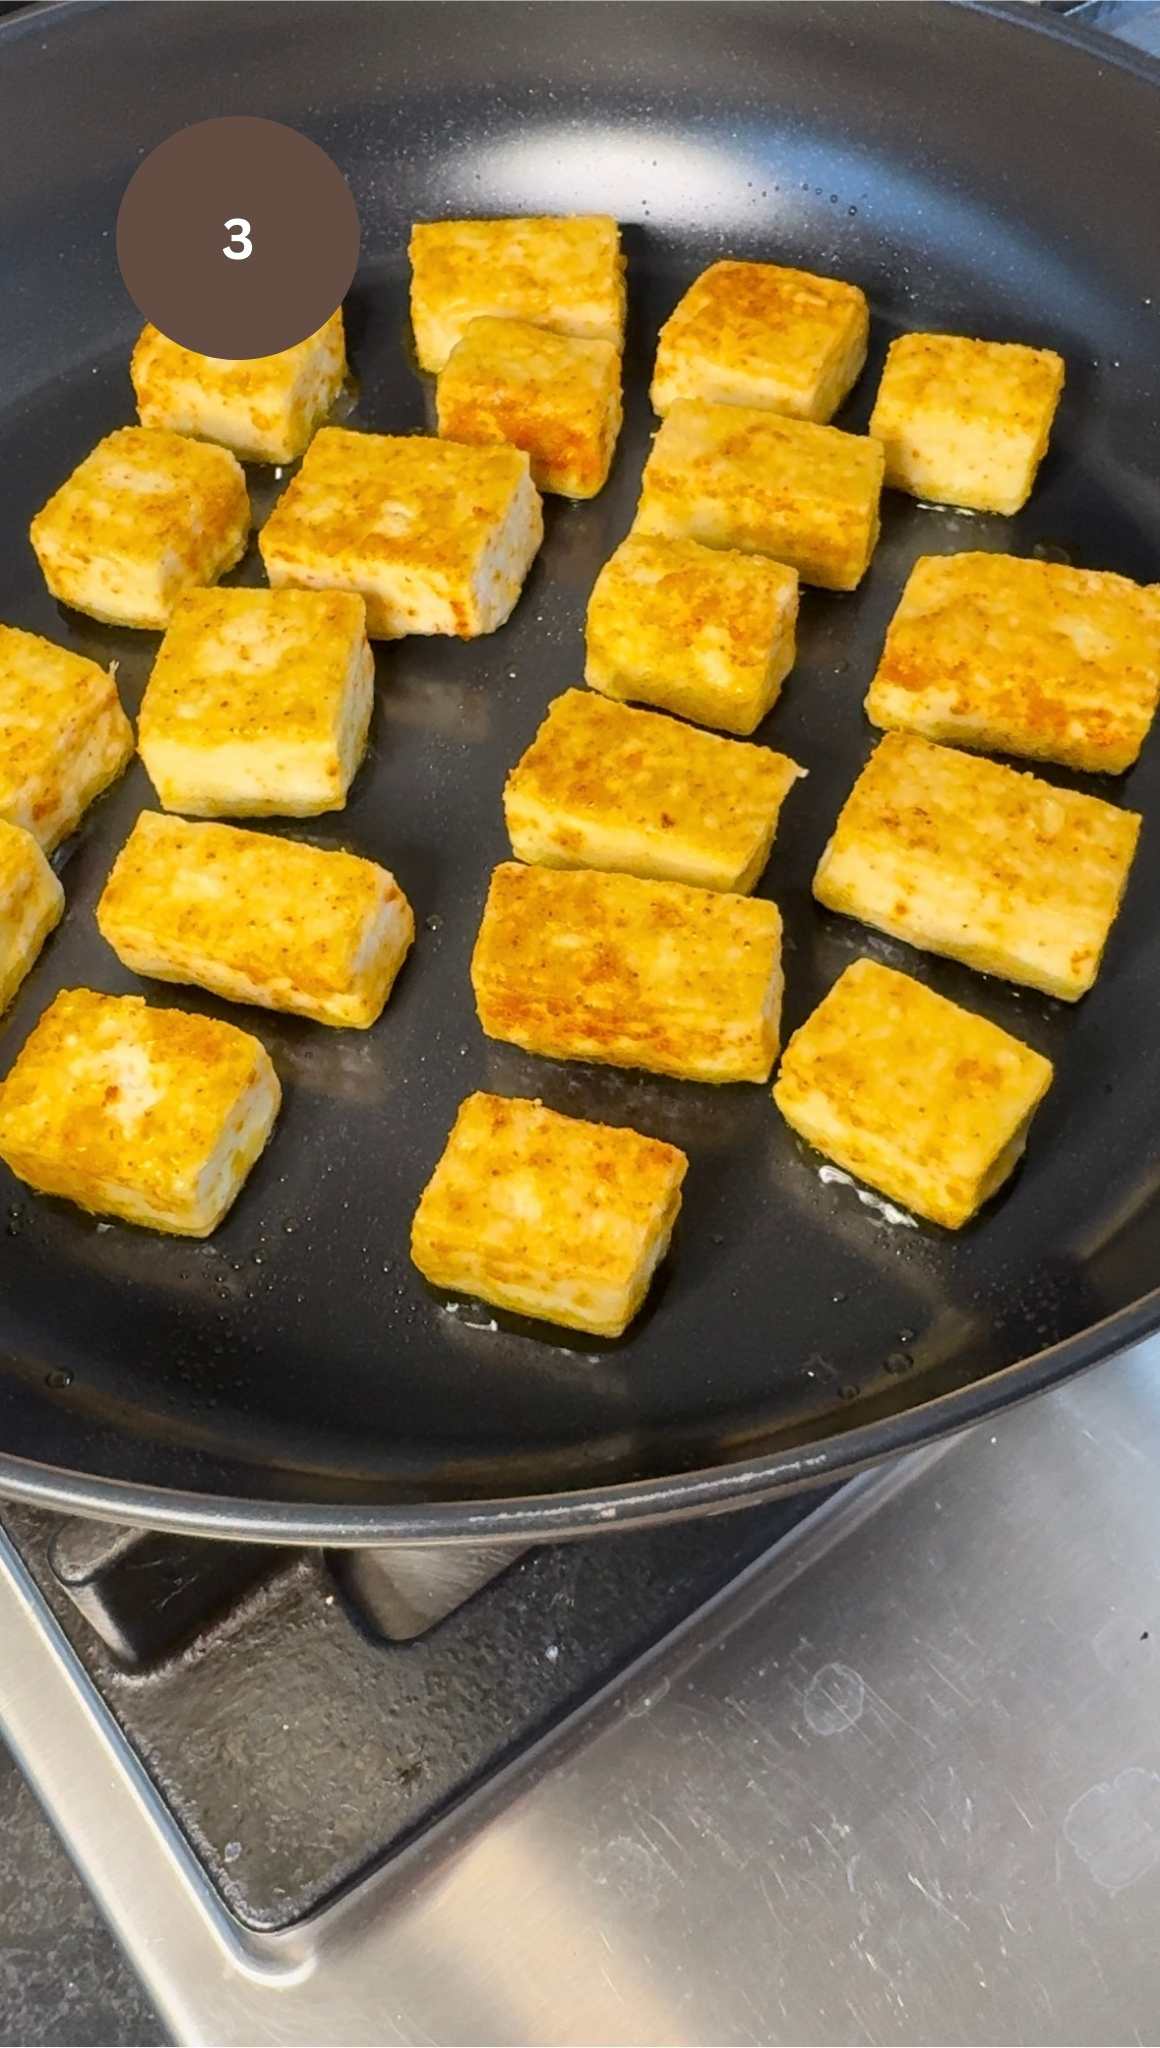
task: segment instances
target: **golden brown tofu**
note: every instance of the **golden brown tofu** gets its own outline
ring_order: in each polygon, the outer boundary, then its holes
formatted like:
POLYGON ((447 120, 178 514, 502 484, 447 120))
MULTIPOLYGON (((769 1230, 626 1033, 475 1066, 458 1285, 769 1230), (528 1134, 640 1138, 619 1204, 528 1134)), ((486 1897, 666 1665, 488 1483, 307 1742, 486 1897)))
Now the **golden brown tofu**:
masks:
POLYGON ((36 840, 21 827, 0 821, 0 1013, 7 1008, 41 951, 45 939, 61 919, 65 903, 63 888, 36 840))
POLYGON ((0 817, 29 831, 48 852, 74 829, 91 802, 119 775, 134 752, 133 730, 123 711, 112 673, 28 631, 0 625, 0 817))
POLYGON ((926 950, 1074 1002, 1094 983, 1109 931, 1124 893, 1141 823, 1138 815, 1018 771, 904 734, 888 734, 879 744, 852 790, 817 869, 813 892, 820 902, 926 950))
POLYGON ((346 852, 324 850, 268 834, 144 812, 118 856, 97 908, 98 928, 126 967, 143 976, 201 986, 224 998, 302 1015, 326 1025, 366 1029, 379 1017, 415 934, 409 902, 388 870, 346 852))
POLYGON ((513 852, 523 861, 557 867, 602 869, 742 893, 752 890, 767 862, 782 801, 803 770, 783 754, 697 731, 653 712, 630 709, 584 690, 570 690, 552 703, 537 736, 506 781, 503 804, 513 852))
POLYGON ((1160 585, 1143 587, 1117 575, 987 552, 919 558, 907 581, 866 700, 867 715, 879 727, 917 732, 932 740, 1046 760, 1093 772, 1121 773, 1136 761, 1160 696, 1160 585))
POLYGON ((798 572, 778 562, 733 550, 706 547, 695 541, 649 537, 633 532, 603 567, 591 594, 586 621, 586 682, 607 697, 644 703, 741 736, 752 733, 776 701, 794 661, 799 592, 798 572))
POLYGON ((127 426, 103 439, 34 517, 29 534, 49 590, 57 600, 110 624, 146 628, 164 628, 180 595, 187 590, 212 585, 243 556, 250 531, 250 509, 243 470, 229 451, 159 429, 127 426))
POLYGON ((424 1276, 440 1289, 473 1297, 502 1308, 601 1336, 619 1337, 642 1305, 652 1277, 667 1249, 680 1204, 687 1159, 679 1149, 630 1129, 605 1126, 554 1113, 538 1102, 476 1093, 463 1102, 444 1152, 420 1200, 412 1228, 411 1257, 424 1276))
POLYGON ((244 460, 278 464, 298 460, 339 395, 347 369, 341 308, 321 328, 294 347, 273 355, 248 359, 215 358, 183 348, 146 324, 132 353, 131 372, 141 425, 169 430, 222 445, 244 460))
POLYGON ((852 963, 787 1045, 772 1094, 787 1123, 827 1158, 909 1209, 949 1229, 959 1229, 1007 1178, 1024 1150, 1031 1118, 1052 1081, 1051 1062, 987 1020, 935 994, 913 979, 865 958, 852 963))
POLYGON ((883 455, 878 441, 750 407, 684 399, 675 401, 662 423, 645 468, 634 531, 767 555, 796 569, 803 581, 839 591, 854 589, 866 570, 878 538, 883 455))
POLYGON ((885 447, 887 484, 920 499, 1011 515, 1027 501, 1047 445, 1065 374, 1064 360, 1052 350, 951 335, 907 333, 889 347, 869 430, 885 447))
POLYGON ((621 357, 612 342, 559 335, 523 321, 482 317, 469 323, 440 373, 437 388, 437 413, 440 436, 468 444, 506 443, 528 452, 533 483, 542 491, 578 499, 592 498, 606 482, 621 424, 621 357))
POLYGON ((421 369, 439 372, 470 322, 483 315, 522 320, 559 333, 609 342, 618 350, 623 348, 625 312, 625 267, 617 223, 605 215, 445 221, 415 224, 408 247, 412 266, 411 309, 417 355, 421 369))
POLYGON ((139 752, 164 807, 209 816, 311 816, 344 807, 349 786, 364 754, 373 701, 373 657, 366 638, 364 601, 351 593, 234 589, 189 594, 177 607, 147 685, 139 718, 139 752))
POLYGON ((259 545, 271 586, 355 591, 365 599, 367 630, 371 637, 394 638, 409 634, 448 634, 468 638, 493 631, 511 614, 542 537, 542 509, 525 452, 506 446, 470 447, 424 436, 388 436, 324 427, 315 437, 300 468, 262 530, 259 545))
POLYGON ((819 423, 827 422, 850 391, 865 362, 870 314, 864 292, 849 283, 770 263, 720 260, 704 271, 688 289, 661 330, 650 396, 654 411, 663 416, 677 399, 690 398, 744 404, 819 423))
POLYGON ((113 997, 78 988, 59 993, 29 1037, 0 1089, 0 1156, 17 1176, 41 1192, 168 1233, 201 1238, 210 1234, 228 1210, 265 1145, 280 1106, 280 1083, 260 1041, 226 1022, 149 1005, 140 997, 113 997))
POLYGON ((548 1057, 590 1060, 712 1082, 767 1079, 777 1050, 782 989, 780 915, 768 901, 615 874, 508 864, 495 869, 472 961, 472 979, 480 1021, 486 1034, 548 1057))

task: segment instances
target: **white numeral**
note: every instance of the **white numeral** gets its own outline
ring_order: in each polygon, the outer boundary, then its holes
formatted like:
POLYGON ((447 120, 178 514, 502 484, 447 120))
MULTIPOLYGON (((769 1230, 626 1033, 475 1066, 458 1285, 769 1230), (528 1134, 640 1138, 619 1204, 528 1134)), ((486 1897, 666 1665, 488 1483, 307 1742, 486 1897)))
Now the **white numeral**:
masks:
POLYGON ((223 246, 222 254, 231 260, 244 260, 252 254, 251 227, 250 221, 242 217, 234 217, 223 222, 224 228, 230 235, 232 245, 223 246))

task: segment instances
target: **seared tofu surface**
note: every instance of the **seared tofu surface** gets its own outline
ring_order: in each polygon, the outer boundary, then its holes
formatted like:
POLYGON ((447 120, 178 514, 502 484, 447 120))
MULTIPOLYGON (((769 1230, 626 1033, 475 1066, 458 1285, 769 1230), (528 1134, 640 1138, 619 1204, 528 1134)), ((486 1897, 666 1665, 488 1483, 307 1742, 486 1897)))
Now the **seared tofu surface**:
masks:
POLYGON ((1141 823, 1139 816, 1091 796, 1055 787, 1037 777, 905 734, 888 734, 877 747, 847 800, 815 875, 814 894, 820 902, 919 947, 1073 1002, 1091 987, 1125 889, 1141 823))
POLYGON ((877 440, 750 407, 681 398, 672 405, 660 427, 644 472, 634 531, 767 555, 794 568, 804 582, 838 590, 854 589, 865 573, 878 538, 884 451, 877 440))
POLYGON ((366 1029, 379 1017, 414 936, 414 919, 407 900, 388 870, 344 851, 324 850, 268 834, 143 812, 112 868, 96 912, 99 930, 126 966, 142 976, 201 986, 225 998, 303 1015, 324 1024, 366 1029))
POLYGON ((506 864, 494 871, 470 970, 480 1021, 486 1034, 549 1057, 589 1060, 705 1081, 766 1080, 777 1052, 782 988, 781 919, 775 905, 762 900, 617 874, 506 864))
POLYGON ((339 396, 347 369, 341 308, 320 329, 293 347, 273 355, 248 359, 215 358, 182 347, 146 324, 133 350, 131 373, 141 425, 168 430, 225 446, 243 460, 279 464, 297 460, 339 396))
POLYGON ((556 334, 523 321, 490 317, 470 321, 438 377, 437 414, 440 435, 453 441, 482 445, 506 443, 528 452, 533 481, 540 491, 586 500, 600 491, 607 478, 622 420, 620 352, 612 342, 556 334))
POLYGON ((256 1038, 228 1023, 149 1005, 140 997, 115 997, 79 988, 60 993, 34 1028, 0 1087, 0 1155, 15 1174, 39 1192, 64 1197, 84 1208, 178 1235, 205 1237, 220 1223, 266 1143, 280 1104, 280 1087, 268 1054, 256 1038))
POLYGON ((119 776, 134 752, 133 730, 122 708, 112 672, 22 628, 0 625, 0 817, 27 830, 49 852, 75 828, 91 802, 119 776))
POLYGON ((663 416, 677 399, 690 398, 745 404, 820 423, 828 422, 855 383, 865 361, 869 322, 867 298, 856 285, 776 264, 726 260, 711 265, 690 286, 661 330, 650 394, 654 411, 663 416))
POLYGON ((46 938, 63 916, 65 900, 63 888, 36 839, 21 827, 0 821, 0 1012, 7 1008, 38 956, 46 938))
POLYGON ((866 700, 867 715, 878 727, 918 732, 928 739, 1055 762, 1089 772, 1122 773, 1135 762, 1153 720, 1160 692, 1160 585, 1141 586, 1119 575, 997 553, 921 557, 908 578, 866 700))
POLYGON ((954 335, 907 333, 889 347, 869 430, 885 447, 887 485, 924 500, 1010 515, 1026 504, 1046 449, 1065 378, 1065 362, 1055 351, 954 335))
POLYGON ((606 1126, 558 1114, 536 1101, 476 1093, 463 1102, 444 1152, 421 1198, 412 1229, 412 1258, 427 1280, 443 1290, 475 1297, 498 1307, 609 1338, 621 1335, 641 1306, 654 1271, 668 1248, 688 1161, 678 1148, 630 1129, 606 1126))
POLYGON ((786 1047, 772 1093, 786 1122, 829 1160, 929 1220, 954 1230, 962 1226, 1007 1178, 1023 1151, 1032 1115, 1053 1080, 1051 1062, 987 1020, 934 993, 916 980, 862 958, 849 967, 786 1047))
POLYGON ((250 509, 243 470, 231 452, 166 430, 138 426, 118 429, 99 443, 33 518, 29 535, 48 588, 57 600, 109 624, 148 628, 164 628, 181 593, 215 584, 244 554, 250 530, 250 509))
POLYGON ((504 793, 505 815, 513 851, 520 860, 551 866, 602 869, 746 894, 766 866, 783 798, 803 771, 783 754, 698 731, 653 712, 631 709, 588 691, 572 690, 553 701, 534 741, 508 777, 504 793))
POLYGON ((419 366, 438 373, 471 320, 488 315, 522 320, 557 333, 602 340, 623 349, 625 316, 625 265, 617 222, 607 215, 440 221, 414 225, 410 240, 412 321, 419 366))
POLYGON ((326 427, 315 436, 301 466, 261 531, 259 546, 271 586, 355 591, 365 599, 367 630, 372 637, 394 638, 409 634, 446 634, 468 638, 492 631, 510 615, 543 535, 542 510, 526 453, 509 446, 473 447, 422 435, 390 436, 326 427))

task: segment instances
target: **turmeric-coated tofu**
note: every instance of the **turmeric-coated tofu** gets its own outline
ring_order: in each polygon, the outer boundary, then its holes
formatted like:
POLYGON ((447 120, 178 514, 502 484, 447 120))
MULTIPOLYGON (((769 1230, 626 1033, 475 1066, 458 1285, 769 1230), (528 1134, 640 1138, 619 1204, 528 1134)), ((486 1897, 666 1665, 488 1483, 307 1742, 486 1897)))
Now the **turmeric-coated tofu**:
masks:
POLYGON ((1088 795, 1055 787, 1037 777, 911 736, 892 732, 880 742, 851 792, 815 873, 814 894, 821 903, 924 949, 1073 1002, 1091 988, 1126 886, 1141 823, 1140 816, 1088 795))
POLYGON ((268 1140, 280 1103, 280 1088, 272 1063, 260 1041, 229 1023, 147 1004, 144 998, 73 989, 59 994, 35 1027, 0 1088, 0 1156, 15 1175, 38 1191, 163 1232, 200 1238, 210 1235, 228 1210, 268 1140))
POLYGON ((645 468, 634 532, 695 540, 707 545, 766 555, 795 568, 803 581, 836 590, 854 589, 867 568, 878 537, 884 453, 876 440, 751 407, 679 398, 664 417, 645 468))
POLYGON ((713 264, 694 281, 660 331, 650 396, 654 411, 663 416, 679 398, 705 399, 761 407, 792 417, 823 423, 830 419, 857 380, 866 358, 869 315, 865 293, 850 283, 771 263, 725 260, 713 264))
POLYGON ((528 452, 532 478, 539 490, 576 499, 592 498, 606 482, 622 419, 620 352, 612 342, 557 334, 524 321, 487 317, 470 321, 437 378, 437 415, 440 435, 453 441, 482 445, 506 443, 528 452))
POLYGON ((227 447, 243 460, 279 464, 297 461, 338 397, 347 371, 341 308, 320 329, 294 346, 277 354, 247 359, 217 358, 186 349, 146 324, 132 354, 131 373, 141 425, 170 430, 227 447))
POLYGON ((327 426, 316 435, 296 476, 278 501, 258 540, 271 586, 354 591, 364 598, 370 637, 393 638, 409 634, 445 634, 468 638, 494 631, 511 613, 543 535, 542 508, 526 452, 507 446, 471 447, 431 437, 378 435, 327 426))
POLYGON ((410 905, 390 872, 372 862, 343 851, 325 850, 269 834, 143 812, 117 858, 97 908, 98 928, 126 967, 145 977, 198 985, 228 999, 305 1016, 326 1025, 367 1029, 380 1015, 415 933, 410 905))
POLYGON ((781 920, 775 905, 763 900, 619 874, 506 863, 495 869, 470 969, 480 1022, 486 1034, 548 1057, 588 1060, 713 1082, 766 1080, 777 1052, 782 991, 781 920))
POLYGON ((441 221, 414 225, 410 240, 412 320, 419 366, 426 371, 440 372, 470 322, 484 315, 520 320, 562 334, 604 341, 623 349, 625 314, 625 264, 617 222, 608 216, 573 216, 441 221))
POLYGON ((164 628, 181 593, 215 584, 244 554, 250 529, 250 509, 244 474, 233 453, 163 429, 140 426, 118 429, 99 443, 33 518, 29 535, 50 592, 57 600, 106 623, 144 628, 164 628))
POLYGON ((1115 574, 990 553, 921 557, 912 570, 889 628, 882 656, 865 702, 872 723, 970 747, 1052 761, 1088 772, 1122 773, 1137 759, 1160 699, 1160 585, 1141 586, 1115 574))
POLYGON ((912 1211, 950 1229, 960 1228, 1009 1176, 1025 1148, 1031 1118, 1052 1081, 1050 1061, 994 1024, 931 991, 911 977, 864 958, 849 966, 786 1047, 772 1094, 791 1127, 830 1160, 912 1211))
POLYGON ((142 701, 138 737, 141 756, 163 806, 204 816, 311 816, 343 807, 351 781, 363 757, 373 702, 373 657, 366 637, 364 601, 352 593, 234 589, 190 594, 179 603, 160 649, 142 701))
POLYGON ((0 817, 27 830, 49 852, 74 829, 91 802, 119 776, 134 751, 133 730, 122 708, 112 672, 21 628, 0 625, 0 817))
POLYGON ((1046 447, 1065 378, 1065 362, 1055 351, 954 335, 905 333, 889 347, 869 430, 885 447, 886 484, 921 499, 1010 516, 1028 500, 1046 447))
POLYGON ((7 1008, 38 956, 46 938, 61 919, 65 902, 63 888, 36 839, 21 827, 0 821, 0 1013, 7 1008))
POLYGON ((593 689, 620 701, 635 700, 704 725, 745 736, 751 734, 775 703, 794 661, 800 583, 796 570, 762 556, 704 546, 694 540, 650 537, 633 531, 605 564, 593 589, 587 610, 585 679, 593 689))
POLYGON ((412 1260, 437 1288, 562 1326, 609 1338, 621 1335, 642 1304, 654 1272, 665 1254, 678 1212, 688 1159, 680 1149, 627 1128, 610 1127, 559 1114, 537 1101, 475 1093, 461 1105, 448 1143, 415 1212, 411 1244, 412 1260))
POLYGON ((536 737, 508 778, 504 793, 505 816, 513 851, 520 860, 556 867, 600 869, 742 893, 752 890, 767 862, 783 800, 802 770, 784 754, 704 733, 653 712, 628 708, 587 691, 571 689, 552 703, 536 737))

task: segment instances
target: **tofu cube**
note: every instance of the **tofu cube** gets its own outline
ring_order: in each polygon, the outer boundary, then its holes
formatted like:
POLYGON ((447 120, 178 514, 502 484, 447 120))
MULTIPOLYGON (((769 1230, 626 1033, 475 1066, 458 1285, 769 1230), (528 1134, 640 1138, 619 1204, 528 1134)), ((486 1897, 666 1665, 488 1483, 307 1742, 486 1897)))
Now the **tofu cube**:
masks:
POLYGON ((665 1254, 680 1206, 687 1156, 673 1146, 630 1129, 605 1126, 556 1113, 539 1102, 475 1093, 462 1104, 444 1152, 421 1198, 413 1223, 411 1253, 417 1267, 435 1287, 556 1324, 610 1338, 621 1335, 642 1304, 654 1272, 665 1254))
POLYGON ((781 920, 776 907, 767 901, 623 875, 505 864, 494 871, 470 970, 480 1022, 486 1034, 548 1057, 587 1060, 711 1082, 766 1080, 777 1052, 782 990, 781 920))
POLYGON ((869 324, 868 300, 858 286, 767 262, 718 261, 697 277, 660 331, 650 396, 654 411, 663 416, 678 399, 701 399, 761 407, 789 417, 827 423, 852 388, 865 362, 869 324))
POLYGON ((585 679, 593 689, 619 701, 634 700, 739 735, 750 735, 772 707, 794 662, 800 582, 796 571, 779 562, 733 550, 706 547, 693 540, 656 538, 633 532, 600 571, 587 610, 585 679))
POLYGON ((920 557, 907 582, 865 703, 870 720, 881 728, 915 731, 932 740, 1063 763, 1082 772, 1122 773, 1137 759, 1160 699, 1160 585, 1142 587, 1119 575, 990 553, 920 557))
POLYGON ((36 840, 21 827, 0 821, 0 1012, 7 1008, 38 956, 46 938, 61 919, 65 902, 63 888, 36 840))
POLYGON ((148 1005, 142 997, 115 997, 77 988, 60 993, 39 1021, 0 1088, 0 1155, 12 1172, 39 1192, 62 1197, 88 1209, 173 1234, 201 1238, 211 1234, 232 1204, 268 1138, 279 1108, 281 1090, 271 1061, 258 1039, 226 1022, 148 1005))
POLYGON ((326 427, 317 434, 301 466, 260 533, 259 545, 272 586, 356 591, 365 599, 367 632, 373 637, 394 638, 409 634, 447 634, 468 638, 493 631, 509 617, 542 538, 542 509, 525 452, 507 446, 471 447, 423 436, 385 436, 326 427))
POLYGON ((279 464, 297 461, 338 397, 347 371, 341 308, 317 331, 290 349, 272 355, 248 359, 216 358, 185 349, 146 324, 132 354, 131 373, 141 424, 220 444, 243 460, 279 464))
POLYGON ((528 452, 533 483, 542 491, 577 499, 592 498, 606 482, 622 420, 620 352, 612 342, 559 335, 523 321, 488 317, 470 321, 438 376, 437 413, 440 436, 453 441, 481 445, 505 443, 528 452))
POLYGON ((888 734, 879 744, 847 800, 815 874, 814 893, 820 902, 914 945, 1073 1002, 1091 987, 1124 892, 1141 824, 1139 816, 1087 795, 1055 787, 1034 776, 904 734, 888 734))
POLYGON ((805 772, 783 754, 695 730, 652 712, 631 709, 584 690, 570 690, 553 702, 535 740, 509 776, 504 793, 505 816, 513 851, 519 860, 555 867, 600 869, 742 893, 752 890, 768 860, 781 804, 795 780, 805 772))
POLYGON ((1046 448, 1065 377, 1064 361, 1055 351, 949 335, 907 333, 889 347, 869 430, 885 446, 886 483, 919 499, 1010 515, 1026 503, 1046 448))
POLYGON ((866 570, 878 538, 884 452, 877 441, 813 423, 785 418, 756 408, 681 398, 672 405, 658 432, 644 472, 635 528, 641 534, 693 539, 710 546, 767 555, 796 569, 804 582, 838 590, 853 590, 866 570))
POLYGON ((1030 1122, 1053 1077, 1052 1063, 1001 1028, 931 991, 912 978, 865 958, 851 964, 787 1046, 772 1093, 789 1125, 830 1160, 919 1215, 953 1230, 962 1226, 1007 1179, 1024 1150, 1030 1122))
POLYGON ((369 860, 227 825, 196 823, 145 811, 118 856, 97 907, 97 927, 125 966, 146 977, 201 986, 222 997, 304 1016, 326 1025, 366 1029, 379 1017, 415 934, 410 905, 390 873, 369 860))
POLYGON ((351 781, 363 757, 373 702, 373 657, 366 637, 363 599, 350 593, 234 589, 192 593, 180 602, 160 648, 142 703, 139 721, 139 752, 164 807, 207 816, 314 815, 343 807, 351 781))
POLYGON ((250 509, 243 470, 230 452, 168 431, 138 426, 118 429, 100 442, 31 521, 30 538, 50 592, 59 601, 108 624, 163 629, 183 592, 215 584, 244 554, 250 529, 250 509))
POLYGON ((562 334, 604 341, 623 349, 625 316, 625 262, 616 221, 603 215, 444 221, 414 225, 408 249, 412 267, 411 310, 418 363, 424 371, 440 372, 470 322, 484 315, 520 320, 562 334))
POLYGON ((47 852, 74 830, 90 803, 121 773, 134 751, 133 729, 122 708, 112 673, 30 632, 0 624, 0 817, 27 830, 47 852))

